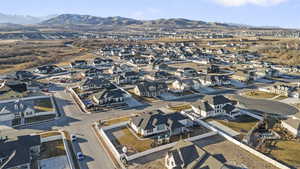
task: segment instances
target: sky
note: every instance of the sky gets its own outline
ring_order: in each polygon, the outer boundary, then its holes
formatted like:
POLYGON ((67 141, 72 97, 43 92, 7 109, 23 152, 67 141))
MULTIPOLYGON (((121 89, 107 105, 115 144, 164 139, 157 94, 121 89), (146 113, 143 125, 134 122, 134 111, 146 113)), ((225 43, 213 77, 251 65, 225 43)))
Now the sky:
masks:
POLYGON ((300 17, 300 0, 1 0, 0 13, 9 14, 40 16, 69 13, 74 14, 86 14, 103 17, 112 16, 118 16, 127 17, 145 20, 163 18, 184 18, 211 22, 234 23, 251 25, 256 26, 277 26, 289 28, 300 28, 299 15, 300 17))

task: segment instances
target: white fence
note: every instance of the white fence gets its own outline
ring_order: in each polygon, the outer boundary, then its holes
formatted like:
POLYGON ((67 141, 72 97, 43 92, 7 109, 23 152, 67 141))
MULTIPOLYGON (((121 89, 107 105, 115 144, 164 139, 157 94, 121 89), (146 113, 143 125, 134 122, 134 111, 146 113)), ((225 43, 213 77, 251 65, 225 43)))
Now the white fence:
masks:
MULTIPOLYGON (((147 155, 164 150, 171 148, 177 144, 177 142, 173 142, 173 143, 168 144, 153 148, 142 152, 138 153, 135 154, 130 156, 126 156, 127 161, 130 161, 147 155)), ((191 137, 184 140, 188 141, 194 141, 208 137, 212 136, 217 134, 217 132, 210 132, 208 133, 207 133, 193 137, 191 137)))
MULTIPOLYGON (((100 134, 103 139, 114 155, 117 159, 120 159, 121 155, 120 154, 115 147, 111 142, 107 135, 106 136, 105 130, 109 130, 115 128, 126 126, 129 123, 127 122, 123 122, 115 125, 104 127, 100 129, 98 128, 100 134)), ((128 156, 125 156, 128 162, 129 161, 148 155, 159 151, 161 151, 170 148, 177 144, 177 142, 173 142, 173 143, 168 144, 153 148, 145 151, 128 156)), ((196 136, 185 139, 185 140, 189 141, 193 141, 201 139, 212 136, 217 134, 217 132, 213 131, 211 132, 196 136)))
POLYGON ((205 122, 201 120, 196 120, 198 123, 212 130, 213 131, 215 131, 219 134, 225 138, 229 141, 235 144, 249 152, 255 155, 264 160, 277 167, 283 169, 290 169, 290 168, 286 166, 275 160, 274 160, 267 156, 246 145, 234 139, 227 134, 217 129, 205 122))
POLYGON ((89 113, 91 113, 87 111, 86 106, 82 101, 77 94, 73 89, 74 88, 68 88, 68 89, 73 97, 75 101, 84 112, 89 113))
POLYGON ((60 135, 56 135, 43 138, 41 138, 41 141, 42 143, 47 142, 58 140, 64 139, 63 138, 61 134, 60 135))
POLYGON ((260 116, 249 112, 244 110, 240 110, 241 113, 244 114, 245 114, 259 120, 263 120, 263 117, 260 116))

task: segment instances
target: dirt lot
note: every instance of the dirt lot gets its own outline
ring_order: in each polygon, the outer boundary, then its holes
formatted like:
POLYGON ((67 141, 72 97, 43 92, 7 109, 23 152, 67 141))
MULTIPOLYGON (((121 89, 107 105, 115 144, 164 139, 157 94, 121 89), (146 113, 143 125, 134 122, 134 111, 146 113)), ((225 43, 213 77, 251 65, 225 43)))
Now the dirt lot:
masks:
POLYGON ((297 168, 300 168, 300 142, 298 141, 273 141, 270 146, 269 149, 269 154, 273 157, 279 161, 281 161, 286 164, 297 168))
POLYGON ((211 137, 206 139, 202 139, 194 143, 203 148, 208 152, 213 155, 221 161, 222 161, 229 165, 236 166, 240 166, 244 165, 248 167, 250 169, 278 169, 272 165, 273 164, 268 163, 244 150, 220 136, 213 136, 211 137))

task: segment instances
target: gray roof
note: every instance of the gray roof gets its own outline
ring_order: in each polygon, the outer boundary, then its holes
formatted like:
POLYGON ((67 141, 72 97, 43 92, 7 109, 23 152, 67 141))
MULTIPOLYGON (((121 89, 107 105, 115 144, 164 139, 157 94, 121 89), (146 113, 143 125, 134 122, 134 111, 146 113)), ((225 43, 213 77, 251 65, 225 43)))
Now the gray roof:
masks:
POLYGON ((233 103, 233 101, 232 101, 226 97, 222 95, 216 95, 214 96, 210 95, 206 95, 203 99, 203 100, 208 102, 209 104, 214 105, 224 104, 229 103, 233 103))
POLYGON ((142 82, 137 85, 137 87, 142 93, 155 91, 163 90, 167 90, 167 88, 168 88, 166 83, 164 82, 154 82, 144 81, 146 82, 142 82))
POLYGON ((123 90, 119 89, 104 89, 94 94, 95 97, 100 100, 104 99, 108 99, 119 98, 124 97, 126 94, 123 90))
POLYGON ((205 111, 206 112, 213 111, 214 109, 209 105, 207 101, 202 102, 204 101, 202 101, 198 101, 200 102, 196 102, 191 105, 193 106, 200 109, 201 110, 205 111))
POLYGON ((6 162, 8 163, 4 166, 4 168, 2 169, 6 169, 24 164, 30 163, 30 148, 37 145, 40 145, 41 142, 40 137, 39 135, 33 136, 25 135, 27 136, 19 136, 17 140, 13 140, 4 142, 0 142, 0 158, 3 157, 7 158, 13 154, 14 151, 15 153, 15 154, 8 162, 6 160, 3 164, 0 163, 0 167, 2 165, 6 162))
POLYGON ((34 112, 34 102, 31 100, 25 100, 27 101, 19 100, 15 100, 17 101, 13 101, 5 103, 0 104, 0 117, 1 115, 12 114, 20 114, 21 112, 25 113, 33 110, 34 112))
POLYGON ((136 126, 142 129, 146 130, 155 128, 158 125, 165 124, 169 129, 173 129, 177 128, 184 127, 179 121, 185 119, 187 119, 187 117, 177 112, 168 114, 164 114, 163 112, 159 110, 157 110, 147 113, 145 113, 139 116, 133 117, 131 120, 136 126))
POLYGON ((206 152, 206 151, 192 143, 192 142, 181 140, 170 150, 169 149, 168 155, 173 157, 177 168, 180 169, 184 168, 187 169, 226 169, 227 167, 221 162, 206 152))

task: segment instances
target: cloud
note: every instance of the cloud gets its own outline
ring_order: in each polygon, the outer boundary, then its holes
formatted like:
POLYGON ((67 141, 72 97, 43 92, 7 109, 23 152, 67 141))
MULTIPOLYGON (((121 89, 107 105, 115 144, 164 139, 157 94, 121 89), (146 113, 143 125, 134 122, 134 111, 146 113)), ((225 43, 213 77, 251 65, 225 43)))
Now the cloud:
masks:
POLYGON ((287 1, 289 0, 213 0, 220 4, 226 6, 241 6, 249 4, 263 6, 269 6, 276 5, 287 1))

